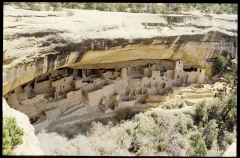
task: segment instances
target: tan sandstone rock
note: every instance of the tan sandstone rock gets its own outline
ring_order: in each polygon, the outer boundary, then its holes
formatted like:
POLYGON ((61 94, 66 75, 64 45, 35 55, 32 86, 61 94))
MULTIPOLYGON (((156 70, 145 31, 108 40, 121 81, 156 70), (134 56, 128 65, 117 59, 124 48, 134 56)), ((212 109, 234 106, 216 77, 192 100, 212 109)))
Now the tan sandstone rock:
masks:
POLYGON ((16 110, 9 107, 4 98, 3 97, 2 102, 3 117, 15 117, 18 125, 19 127, 23 128, 24 132, 23 139, 23 143, 17 146, 16 150, 15 148, 14 151, 15 155, 43 155, 43 152, 40 147, 40 143, 35 134, 34 133, 34 127, 30 124, 29 119, 26 115, 16 110))

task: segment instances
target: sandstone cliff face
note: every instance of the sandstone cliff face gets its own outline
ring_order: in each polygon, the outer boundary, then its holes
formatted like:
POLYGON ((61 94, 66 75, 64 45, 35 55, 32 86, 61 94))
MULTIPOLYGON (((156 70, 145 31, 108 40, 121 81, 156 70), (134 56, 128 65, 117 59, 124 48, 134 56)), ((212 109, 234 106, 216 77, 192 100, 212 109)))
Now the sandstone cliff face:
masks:
POLYGON ((9 107, 4 98, 2 98, 2 103, 3 117, 15 117, 18 125, 19 127, 23 128, 24 132, 23 139, 23 143, 19 145, 18 145, 16 149, 14 149, 14 153, 17 155, 43 155, 43 152, 40 147, 40 143, 35 134, 34 133, 34 128, 30 123, 28 117, 24 114, 16 110, 9 107))
POLYGON ((134 61, 146 59, 154 59, 183 60, 185 65, 193 65, 205 68, 208 76, 212 75, 212 63, 207 60, 214 58, 219 54, 230 55, 233 59, 236 55, 237 31, 237 15, 206 15, 202 14, 180 15, 169 15, 133 13, 106 12, 82 10, 74 10, 74 15, 69 17, 66 11, 59 12, 49 11, 41 11, 41 12, 17 9, 7 6, 4 8, 3 57, 3 95, 22 84, 26 83, 38 76, 52 70, 62 67, 66 67, 78 69, 85 68, 112 68, 120 64, 129 63, 129 61, 134 61))

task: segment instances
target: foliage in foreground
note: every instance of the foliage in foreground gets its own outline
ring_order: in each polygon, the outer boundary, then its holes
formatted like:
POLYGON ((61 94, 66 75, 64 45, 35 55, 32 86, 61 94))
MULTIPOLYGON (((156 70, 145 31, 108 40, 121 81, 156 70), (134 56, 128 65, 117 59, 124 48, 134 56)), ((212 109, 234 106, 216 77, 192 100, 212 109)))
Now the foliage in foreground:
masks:
POLYGON ((122 120, 114 126, 112 122, 109 122, 105 126, 100 122, 92 122, 92 127, 87 131, 85 135, 77 134, 73 137, 69 138, 64 137, 55 133, 46 133, 44 130, 37 135, 44 153, 48 155, 84 155, 119 156, 201 156, 221 156, 228 145, 232 143, 234 139, 231 129, 230 122, 235 123, 236 121, 236 114, 234 109, 236 108, 235 95, 230 95, 228 96, 223 96, 214 102, 210 102, 207 104, 205 100, 196 106, 195 115, 184 113, 177 113, 156 111, 135 114, 128 108, 120 109, 117 117, 122 120))
POLYGON ((219 147, 221 150, 225 150, 227 146, 227 145, 232 143, 234 139, 233 135, 229 132, 233 132, 235 127, 236 127, 237 113, 237 104, 236 95, 232 94, 228 94, 230 95, 223 95, 218 98, 215 100, 206 104, 206 101, 202 101, 196 106, 194 120, 195 118, 196 125, 201 129, 204 140, 208 149, 211 149, 214 140, 217 140, 219 147))
POLYGON ((22 137, 24 133, 22 128, 19 127, 16 122, 16 118, 10 117, 4 117, 3 120, 3 142, 2 146, 3 150, 3 155, 12 155, 13 153, 13 149, 16 148, 17 145, 22 144, 22 137))

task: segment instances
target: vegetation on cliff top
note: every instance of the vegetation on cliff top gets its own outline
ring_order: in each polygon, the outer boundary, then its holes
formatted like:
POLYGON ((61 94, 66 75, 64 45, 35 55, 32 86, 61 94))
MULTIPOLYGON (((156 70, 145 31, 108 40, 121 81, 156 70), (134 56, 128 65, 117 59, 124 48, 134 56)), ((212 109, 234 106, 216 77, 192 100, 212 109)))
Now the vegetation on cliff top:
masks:
POLYGON ((89 3, 69 2, 71 3, 63 2, 40 2, 36 3, 22 2, 4 2, 5 5, 14 5, 18 6, 23 9, 28 9, 37 11, 46 10, 51 10, 51 6, 55 11, 62 11, 62 8, 80 9, 91 10, 109 11, 113 12, 116 11, 121 12, 144 13, 150 13, 154 14, 158 13, 163 14, 180 14, 184 11, 186 12, 196 10, 198 10, 204 13, 211 14, 209 13, 220 14, 224 14, 222 13, 231 14, 237 14, 238 12, 238 4, 236 3, 89 3))

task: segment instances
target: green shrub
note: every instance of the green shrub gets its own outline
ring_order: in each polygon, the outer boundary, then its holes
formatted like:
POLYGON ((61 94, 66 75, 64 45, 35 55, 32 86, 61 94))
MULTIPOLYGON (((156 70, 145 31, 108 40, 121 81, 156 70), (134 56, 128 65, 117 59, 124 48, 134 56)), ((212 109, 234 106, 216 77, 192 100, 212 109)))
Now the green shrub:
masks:
POLYGON ((16 1, 17 6, 22 9, 28 9, 29 7, 27 3, 22 2, 17 4, 17 3, 16 1))
POLYGON ((104 11, 108 11, 109 10, 109 6, 108 3, 98 3, 96 7, 97 10, 104 11))
POLYGON ((50 3, 46 3, 45 2, 44 7, 46 11, 52 10, 51 9, 50 3))
POLYGON ((218 124, 217 124, 215 119, 211 120, 210 120, 208 124, 205 127, 203 131, 203 134, 202 135, 206 145, 208 149, 211 149, 212 145, 214 140, 216 140, 218 133, 218 124))
POLYGON ((42 9, 42 8, 41 4, 37 3, 34 3, 34 4, 30 6, 30 10, 39 11, 43 10, 42 9))
POLYGON ((192 134, 190 138, 191 140, 191 145, 194 147, 196 147, 199 141, 202 140, 202 137, 200 133, 198 132, 194 133, 193 136, 192 134))
POLYGON ((229 133, 231 132, 225 131, 224 132, 224 136, 223 141, 227 142, 228 144, 232 144, 234 140, 234 138, 233 134, 229 133))
POLYGON ((67 3, 66 6, 66 8, 76 9, 80 9, 84 8, 83 3, 74 3, 70 2, 72 3, 67 3))
POLYGON ((159 112, 153 111, 151 114, 152 117, 155 118, 159 116, 159 112))
POLYGON ((157 14, 159 11, 159 7, 157 5, 153 5, 150 9, 149 12, 153 14, 157 14))
POLYGON ((224 78, 227 80, 226 83, 231 86, 233 85, 233 81, 234 77, 230 74, 228 73, 224 75, 224 78))
POLYGON ((201 141, 198 141, 195 148, 194 149, 194 155, 192 156, 199 156, 203 157, 207 155, 207 149, 205 144, 203 140, 199 140, 201 141))
POLYGON ((6 117, 4 118, 3 119, 3 145, 2 143, 3 150, 3 154, 6 155, 11 155, 13 154, 12 151, 17 145, 22 144, 22 138, 24 133, 22 128, 19 127, 16 122, 16 118, 10 117, 6 117))
POLYGON ((92 10, 96 9, 97 5, 96 3, 85 3, 85 7, 83 7, 87 10, 92 10))
POLYGON ((117 111, 116 115, 118 119, 123 120, 123 119, 127 119, 131 118, 131 112, 132 114, 131 109, 132 108, 127 107, 125 108, 124 108, 117 110, 117 111))
POLYGON ((194 124, 192 118, 189 118, 187 121, 187 129, 188 129, 192 128, 194 124))
POLYGON ((116 3, 115 7, 118 12, 126 12, 127 6, 128 8, 128 3, 116 3))
POLYGON ((205 118, 207 114, 206 101, 207 100, 204 100, 200 102, 196 105, 195 112, 195 120, 196 124, 199 124, 200 122, 204 123, 205 122, 205 118))
POLYGON ((55 6, 54 10, 57 11, 62 11, 63 10, 62 5, 61 3, 56 3, 55 6))
POLYGON ((180 116, 179 114, 178 120, 179 120, 177 124, 175 125, 179 128, 179 132, 183 135, 186 135, 188 133, 187 124, 187 120, 186 116, 181 114, 180 116))
POLYGON ((138 4, 132 4, 130 8, 131 8, 130 12, 135 13, 140 13, 141 9, 143 6, 141 3, 136 3, 138 4))
POLYGON ((67 16, 73 16, 74 15, 74 11, 70 10, 65 11, 67 12, 67 16))
POLYGON ((214 75, 216 75, 220 73, 222 71, 223 71, 224 68, 226 64, 226 62, 225 58, 221 55, 219 56, 218 56, 214 63, 214 75))
POLYGON ((167 150, 168 146, 165 142, 160 142, 158 148, 158 150, 162 152, 167 150))
POLYGON ((168 8, 162 8, 160 11, 161 14, 170 14, 171 12, 172 11, 168 8))

